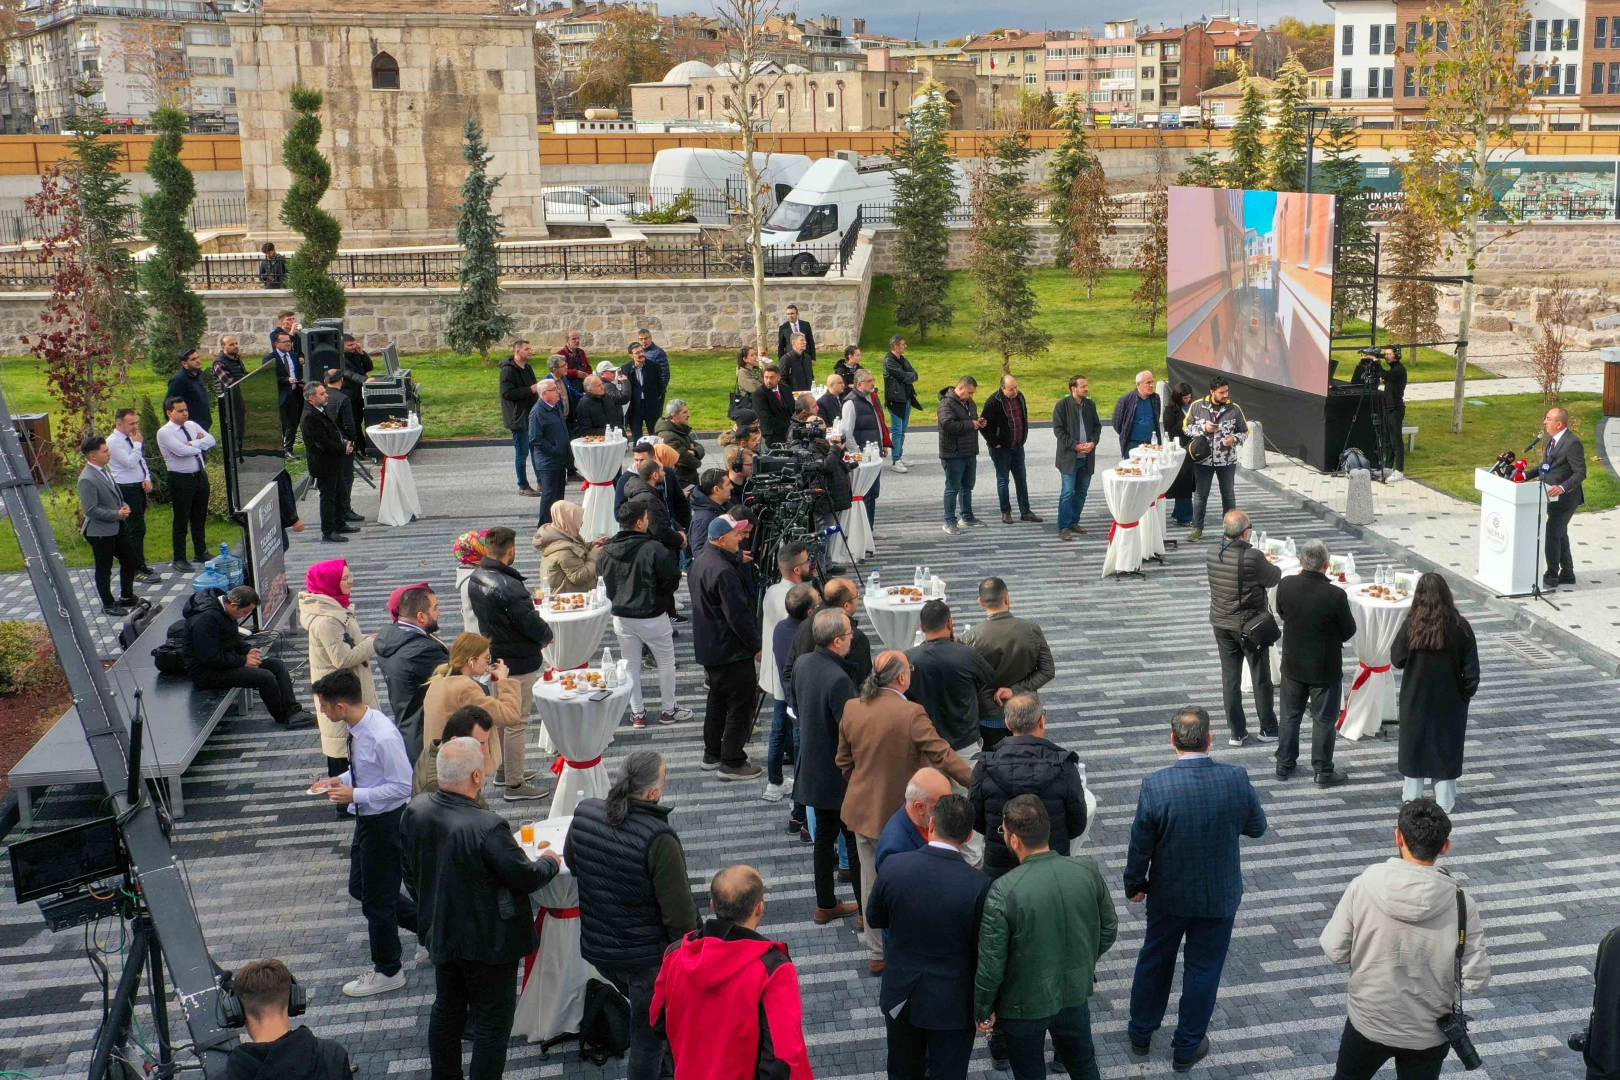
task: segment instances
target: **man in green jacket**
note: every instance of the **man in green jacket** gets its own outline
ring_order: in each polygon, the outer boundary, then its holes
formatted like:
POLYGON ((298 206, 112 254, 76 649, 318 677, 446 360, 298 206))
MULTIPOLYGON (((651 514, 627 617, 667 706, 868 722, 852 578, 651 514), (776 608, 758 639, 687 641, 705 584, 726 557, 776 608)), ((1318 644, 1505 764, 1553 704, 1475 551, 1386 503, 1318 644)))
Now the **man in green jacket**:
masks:
POLYGON ((988 1034, 994 1026, 1006 1035, 1014 1080, 1039 1080, 1046 1076, 1045 1037, 1050 1031, 1057 1058, 1072 1080, 1098 1080, 1088 1003, 1098 957, 1113 945, 1119 928, 1114 906, 1095 864, 1063 857, 1048 848, 1049 818, 1039 798, 1025 794, 1008 801, 1003 814, 1003 835, 1021 866, 995 881, 989 892, 982 917, 973 1014, 981 1033, 988 1034))

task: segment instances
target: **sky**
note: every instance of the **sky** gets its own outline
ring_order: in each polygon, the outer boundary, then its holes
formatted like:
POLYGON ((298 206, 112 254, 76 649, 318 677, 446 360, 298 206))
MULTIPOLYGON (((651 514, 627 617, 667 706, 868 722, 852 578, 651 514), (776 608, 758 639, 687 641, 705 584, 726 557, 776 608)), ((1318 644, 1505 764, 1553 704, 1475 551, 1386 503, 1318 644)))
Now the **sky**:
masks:
MULTIPOLYGON (((781 11, 796 10, 801 18, 825 14, 844 16, 846 31, 851 17, 866 17, 868 31, 906 37, 944 40, 1005 25, 1028 29, 1078 29, 1089 25, 1098 31, 1108 18, 1134 16, 1146 22, 1184 24, 1204 15, 1240 14, 1250 22, 1258 9, 1259 20, 1268 25, 1287 14, 1312 22, 1332 22, 1332 11, 1318 0, 1223 0, 1193 0, 1133 0, 1129 2, 1076 2, 1072 0, 1017 0, 1006 5, 987 5, 981 0, 893 0, 874 9, 869 0, 781 0, 781 11)), ((712 0, 661 0, 660 9, 665 15, 688 11, 712 12, 712 0)))

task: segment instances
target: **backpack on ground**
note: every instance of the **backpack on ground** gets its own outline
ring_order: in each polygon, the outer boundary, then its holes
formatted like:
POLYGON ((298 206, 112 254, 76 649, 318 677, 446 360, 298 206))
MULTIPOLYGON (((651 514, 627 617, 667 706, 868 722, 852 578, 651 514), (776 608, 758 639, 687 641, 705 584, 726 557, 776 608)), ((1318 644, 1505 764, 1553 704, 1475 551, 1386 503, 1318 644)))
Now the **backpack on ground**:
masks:
POLYGON ((626 1055, 629 1045, 630 1006, 627 998, 609 983, 593 978, 587 981, 583 1013, 578 1034, 566 1033, 545 1041, 541 1045, 542 1055, 558 1043, 577 1038, 579 1042, 581 1057, 601 1067, 609 1058, 626 1055))
POLYGON ((163 605, 155 604, 149 599, 143 597, 125 617, 120 626, 119 639, 120 649, 128 650, 163 609, 163 605))

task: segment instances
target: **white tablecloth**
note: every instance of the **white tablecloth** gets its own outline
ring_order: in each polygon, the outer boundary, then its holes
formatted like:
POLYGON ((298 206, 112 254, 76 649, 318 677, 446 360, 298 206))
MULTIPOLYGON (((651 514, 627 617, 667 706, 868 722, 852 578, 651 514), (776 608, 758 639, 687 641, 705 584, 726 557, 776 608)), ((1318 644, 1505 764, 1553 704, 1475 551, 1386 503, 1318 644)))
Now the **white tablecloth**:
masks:
POLYGON ((421 436, 423 428, 413 417, 409 426, 401 429, 384 429, 374 425, 366 428, 367 437, 384 456, 381 471, 378 522, 392 526, 405 526, 422 512, 408 456, 421 436))
POLYGON ((872 624, 887 648, 904 650, 911 648, 916 641, 920 628, 920 610, 927 599, 947 599, 942 588, 922 601, 902 604, 889 596, 887 589, 895 586, 881 586, 875 593, 868 588, 865 600, 865 609, 872 624))
MULTIPOLYGON (((1154 499, 1141 520, 1142 540, 1145 558, 1161 557, 1167 554, 1166 537, 1166 520, 1169 502, 1161 491, 1154 499)), ((1155 463, 1160 473, 1162 487, 1168 488, 1177 475, 1186 452, 1173 444, 1163 451, 1149 452, 1140 447, 1133 450, 1133 457, 1155 463)))
POLYGON ((1164 486, 1158 472, 1150 472, 1143 476, 1121 476, 1114 468, 1102 472, 1104 497, 1114 520, 1101 576, 1135 572, 1148 555, 1139 523, 1164 486))
POLYGON ((553 632, 554 642, 543 650, 544 661, 555 668, 566 670, 586 665, 598 656, 605 632, 611 621, 611 605, 605 602, 597 606, 589 606, 578 611, 556 612, 549 608, 549 596, 546 604, 539 608, 540 615, 553 632))
POLYGON ((875 554, 875 547, 863 500, 884 468, 883 460, 874 461, 863 461, 850 476, 854 501, 852 507, 838 515, 840 533, 829 546, 833 559, 852 565, 875 554))
MULTIPOLYGON (((577 1032, 582 1021, 586 983, 596 973, 582 957, 577 885, 565 863, 550 883, 533 894, 539 946, 525 966, 525 979, 514 1017, 513 1033, 534 1044, 566 1032, 577 1032)), ((547 840, 560 855, 572 819, 571 815, 534 823, 536 841, 547 840)), ((525 847, 531 859, 539 858, 538 847, 525 847)), ((521 844, 521 832, 513 832, 521 844)))
POLYGON ((1353 740, 1378 732, 1385 720, 1395 720, 1398 716, 1394 677, 1390 661, 1390 647, 1411 606, 1412 596, 1394 602, 1372 599, 1365 595, 1366 585, 1347 589, 1358 630, 1351 644, 1358 663, 1338 723, 1339 734, 1353 740))
POLYGON ((584 480, 582 487, 584 518, 580 534, 587 542, 616 533, 617 527, 614 514, 613 483, 622 466, 627 441, 622 437, 598 443, 586 443, 576 438, 571 443, 575 465, 584 480))
POLYGON ((590 692, 583 691, 565 698, 560 681, 547 681, 542 678, 534 684, 535 705, 541 720, 559 756, 552 769, 559 774, 549 817, 570 816, 581 799, 605 797, 610 785, 609 770, 600 758, 613 739, 615 729, 628 706, 630 687, 627 681, 610 691, 608 697, 598 701, 590 699, 590 692))

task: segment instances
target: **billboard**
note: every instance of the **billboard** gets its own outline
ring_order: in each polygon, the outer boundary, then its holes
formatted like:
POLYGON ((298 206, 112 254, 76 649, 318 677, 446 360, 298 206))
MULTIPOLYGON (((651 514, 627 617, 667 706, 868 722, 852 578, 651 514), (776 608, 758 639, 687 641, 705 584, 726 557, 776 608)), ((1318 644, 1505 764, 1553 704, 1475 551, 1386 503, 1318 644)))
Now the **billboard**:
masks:
POLYGON ((1173 359, 1316 396, 1326 396, 1329 382, 1329 347, 1336 200, 1334 196, 1174 186, 1169 192, 1168 311, 1168 355, 1173 359))

